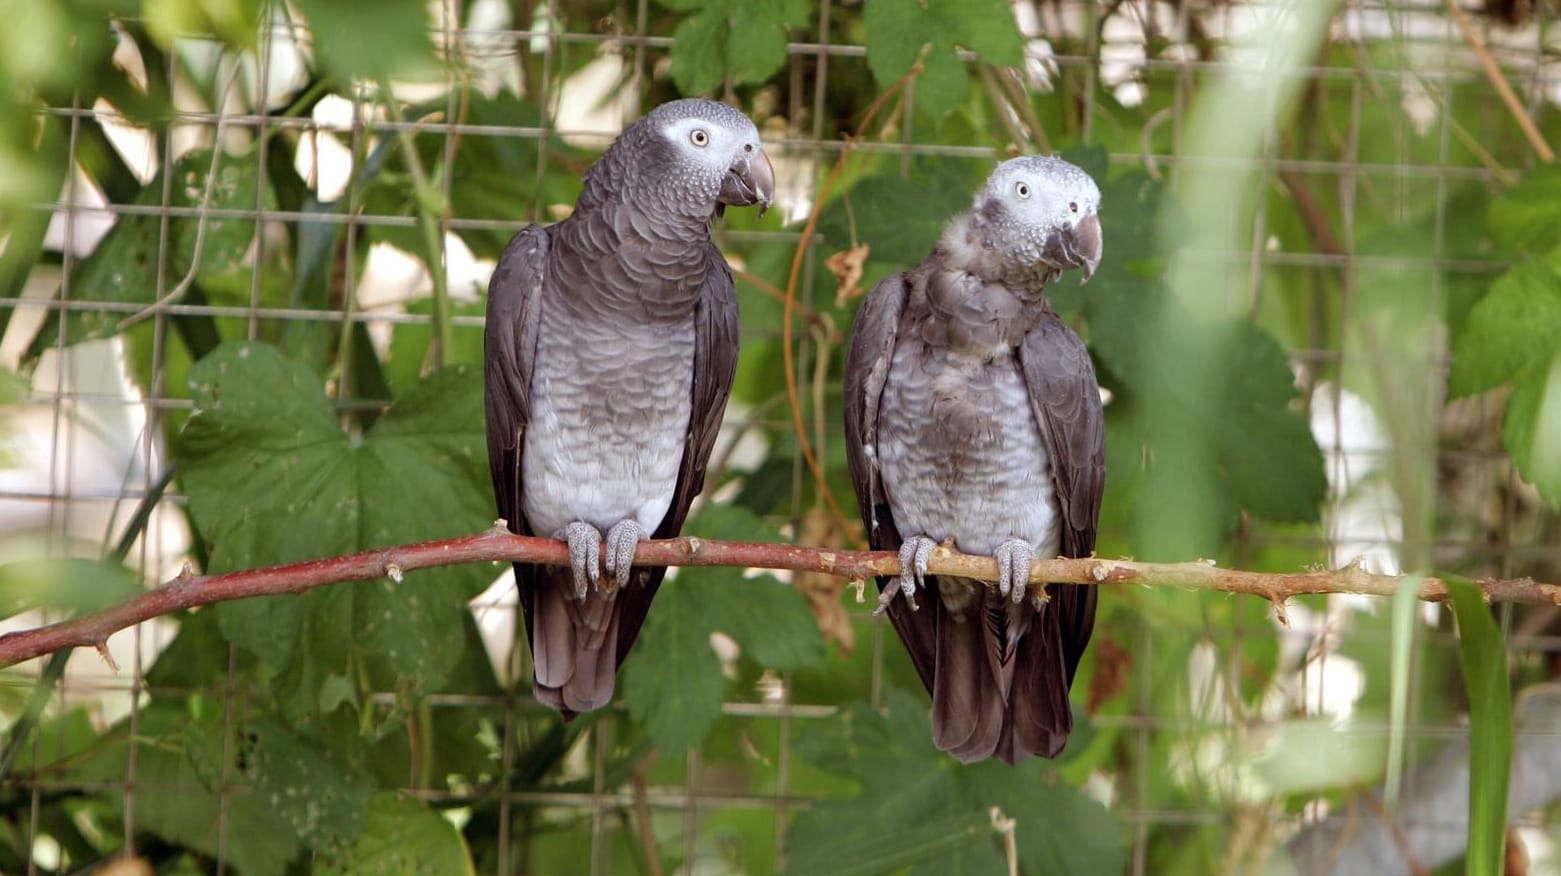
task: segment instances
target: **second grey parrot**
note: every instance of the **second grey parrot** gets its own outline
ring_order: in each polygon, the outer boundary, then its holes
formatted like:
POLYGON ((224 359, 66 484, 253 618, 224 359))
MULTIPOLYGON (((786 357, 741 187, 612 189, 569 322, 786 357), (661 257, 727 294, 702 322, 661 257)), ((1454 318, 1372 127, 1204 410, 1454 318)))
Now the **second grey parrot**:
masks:
POLYGON ((1093 628, 1096 588, 1050 584, 1044 597, 1031 597, 1026 586, 1032 557, 1087 556, 1093 552, 1104 479, 1103 410, 1089 354, 1079 337, 1050 310, 1044 288, 1066 270, 1081 267, 1087 280, 1102 256, 1098 187, 1082 170, 1057 158, 1027 157, 1006 161, 993 171, 970 211, 951 221, 928 259, 911 271, 888 277, 867 294, 856 317, 845 365, 845 416, 848 457, 861 513, 873 548, 900 551, 901 577, 880 579, 880 611, 886 609, 933 701, 934 744, 965 762, 996 756, 1012 764, 1032 754, 1053 757, 1061 751, 1072 727, 1068 690, 1093 628), (932 547, 949 540, 961 551, 996 556, 1000 583, 925 575, 932 547), (918 608, 916 589, 927 591, 918 608))
POLYGON ((680 100, 662 105, 627 127, 589 170, 573 214, 556 225, 525 227, 505 248, 490 282, 485 333, 487 439, 498 509, 513 531, 567 540, 571 568, 514 565, 535 667, 536 698, 568 716, 610 703, 618 669, 639 631, 665 570, 631 566, 638 540, 676 536, 702 483, 733 380, 738 351, 738 315, 733 276, 710 236, 711 222, 727 206, 768 205, 774 196, 773 170, 753 122, 732 107, 706 100, 680 100))

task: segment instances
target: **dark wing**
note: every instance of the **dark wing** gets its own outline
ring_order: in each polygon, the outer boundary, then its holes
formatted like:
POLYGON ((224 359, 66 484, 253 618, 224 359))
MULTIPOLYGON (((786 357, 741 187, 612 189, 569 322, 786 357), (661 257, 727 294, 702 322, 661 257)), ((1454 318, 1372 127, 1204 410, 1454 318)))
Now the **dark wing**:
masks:
MULTIPOLYGON (((877 461, 878 415, 882 393, 887 382, 900 322, 909 295, 911 279, 901 272, 881 280, 864 298, 856 314, 846 357, 844 377, 844 416, 848 464, 869 544, 874 550, 899 550, 902 540, 889 506, 877 461)), ((934 689, 937 646, 935 610, 911 611, 906 600, 896 599, 887 612, 929 693, 934 689)), ((890 578, 878 578, 879 592, 892 583, 890 578)), ((925 600, 936 604, 936 595, 925 600)), ((929 590, 936 587, 929 579, 929 590)))
MULTIPOLYGON (((503 251, 489 282, 484 339, 486 425, 490 467, 498 512, 513 533, 532 535, 522 509, 521 455, 529 422, 529 398, 538 333, 545 260, 550 238, 548 230, 532 224, 516 234, 503 251)), ((535 589, 529 580, 538 567, 516 563, 514 567, 523 612, 527 622, 528 641, 536 641, 530 623, 534 615, 535 589)))
MULTIPOLYGON (((668 513, 652 535, 656 539, 678 536, 693 502, 703 489, 707 464, 717 438, 735 374, 739 349, 739 315, 734 280, 724 257, 712 243, 709 247, 709 267, 695 315, 695 345, 691 412, 677 482, 668 513)), ((634 571, 640 585, 620 590, 617 659, 621 665, 638 633, 665 572, 663 567, 640 567, 634 571)))
POLYGON ((522 512, 521 459, 525 432, 529 424, 529 398, 540 316, 540 304, 549 234, 542 226, 532 225, 517 233, 502 253, 489 283, 484 339, 486 423, 490 468, 499 512, 508 522, 511 532, 530 534, 522 512))
MULTIPOLYGON (((1054 314, 1047 313, 1038 327, 1029 332, 1019 349, 1021 368, 1028 389, 1031 406, 1050 458, 1052 478, 1061 518, 1061 554, 1067 557, 1087 557, 1094 552, 1105 474, 1104 422, 1098 386, 1090 357, 1082 340, 1054 314)), ((1062 634, 1062 646, 1069 684, 1092 633, 1098 588, 1090 586, 1052 585, 1053 603, 1062 634)))

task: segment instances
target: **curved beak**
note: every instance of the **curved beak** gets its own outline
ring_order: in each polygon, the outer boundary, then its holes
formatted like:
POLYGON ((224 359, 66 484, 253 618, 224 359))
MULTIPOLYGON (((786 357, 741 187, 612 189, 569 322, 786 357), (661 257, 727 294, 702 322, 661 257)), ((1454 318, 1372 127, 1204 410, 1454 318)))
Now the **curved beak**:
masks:
POLYGON ((740 156, 729 168, 723 180, 717 200, 719 205, 740 206, 759 205, 759 214, 761 218, 774 200, 774 169, 768 156, 761 150, 740 156))
POLYGON ((1053 233, 1044 247, 1043 256, 1051 263, 1061 268, 1083 268, 1083 282, 1087 282, 1094 274, 1101 260, 1103 247, 1102 230, 1097 215, 1090 213, 1073 226, 1053 233))

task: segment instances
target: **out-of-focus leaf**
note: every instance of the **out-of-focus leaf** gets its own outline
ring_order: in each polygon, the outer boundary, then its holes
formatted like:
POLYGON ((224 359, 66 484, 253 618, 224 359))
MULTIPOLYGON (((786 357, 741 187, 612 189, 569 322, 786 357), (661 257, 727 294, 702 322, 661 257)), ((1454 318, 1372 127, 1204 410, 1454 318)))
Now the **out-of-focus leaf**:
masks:
POLYGON ((1495 282, 1487 295, 1472 307, 1464 333, 1456 340, 1448 390, 1457 397, 1486 391, 1509 381, 1524 381, 1547 367, 1554 352, 1561 347, 1561 273, 1545 262, 1536 260, 1519 263, 1495 282))
POLYGON ((343 79, 372 78, 393 74, 400 76, 434 71, 428 6, 420 0, 377 0, 371 3, 336 0, 299 0, 298 5, 309 23, 316 41, 317 63, 343 79))
POLYGON ((663 6, 685 12, 699 10, 683 20, 674 32, 670 72, 680 92, 686 95, 704 94, 716 90, 729 75, 734 84, 765 82, 785 64, 788 28, 806 26, 813 5, 804 0, 661 0, 663 6))
POLYGON ((931 251, 949 219, 970 208, 980 177, 971 171, 980 165, 943 159, 918 159, 907 176, 899 175, 897 164, 892 172, 874 174, 860 180, 846 193, 823 209, 818 228, 833 244, 843 248, 854 242, 871 246, 870 261, 892 265, 894 270, 906 270, 921 262, 931 251))
MULTIPOLYGON (((729 635, 756 663, 780 670, 816 666, 823 658, 822 638, 802 594, 766 574, 745 580, 739 570, 689 567, 680 569, 676 580, 664 584, 642 630, 636 652, 625 665, 621 689, 632 716, 646 727, 661 748, 672 751, 699 744, 719 715, 727 683, 709 638, 716 631, 729 635)), ((684 528, 715 540, 779 540, 779 534, 750 512, 732 505, 709 505, 684 528)))
POLYGON ((1469 837, 1465 872, 1471 876, 1500 876, 1505 870, 1503 865, 1506 842, 1506 816, 1513 744, 1513 715, 1507 657, 1501 633, 1478 588, 1468 582, 1447 581, 1459 632, 1459 651, 1470 708, 1470 742, 1469 837))
POLYGON ((142 582, 134 572, 119 563, 82 559, 48 559, 0 564, 0 617, 7 617, 30 609, 47 608, 81 612, 89 612, 109 607, 142 591, 142 582))
MULTIPOLYGON (((242 267, 256 227, 252 218, 168 217, 167 252, 163 252, 163 218, 157 215, 124 215, 72 275, 70 296, 73 301, 153 304, 158 295, 157 281, 159 258, 166 255, 164 295, 184 279, 196 258, 195 282, 223 275, 242 267)), ((217 157, 215 179, 209 177, 214 158, 210 149, 200 149, 183 155, 174 165, 168 205, 176 209, 197 209, 205 202, 208 188, 212 210, 254 210, 260 185, 255 152, 240 156, 223 153, 217 157)), ((111 310, 74 310, 64 319, 65 343, 116 334, 118 325, 130 314, 111 310)), ((61 324, 57 312, 47 319, 29 347, 28 356, 33 359, 55 343, 61 324)), ((163 177, 160 173, 134 200, 137 206, 157 206, 163 203, 163 177)), ((267 209, 275 207, 268 185, 259 196, 267 209)))
POLYGON ((227 864, 246 876, 281 876, 301 849, 293 829, 258 794, 233 793, 230 785, 219 798, 217 783, 224 774, 221 754, 238 749, 232 738, 224 745, 221 714, 194 721, 183 706, 154 706, 140 712, 138 734, 131 742, 126 731, 104 737, 99 747, 70 764, 68 775, 75 781, 101 783, 108 804, 118 811, 126 811, 125 778, 132 749, 135 757, 134 828, 214 858, 221 843, 227 864))
MULTIPOLYGON (((394 326, 388 353, 383 364, 385 375, 392 389, 402 393, 419 382, 428 364, 428 351, 433 335, 431 322, 402 322, 394 326)), ((480 366, 483 360, 483 332, 481 326, 458 326, 454 327, 455 348, 445 355, 449 364, 468 364, 480 366)), ((453 305, 453 316, 483 316, 485 309, 484 302, 464 302, 453 305)), ((411 314, 432 315, 432 298, 424 298, 408 303, 406 310, 411 314)))
POLYGON ((258 0, 142 0, 142 10, 148 32, 165 48, 171 47, 176 39, 196 34, 214 33, 232 46, 238 48, 249 48, 254 45, 258 32, 261 4, 258 0))
POLYGON ((1530 171, 1518 185, 1507 191, 1491 203, 1488 216, 1488 229, 1495 242, 1510 253, 1545 256, 1561 245, 1561 167, 1551 164, 1542 164, 1530 171))
MULTIPOLYGON (((862 703, 850 705, 836 722, 810 724, 797 743, 797 753, 821 769, 856 778, 862 787, 858 795, 827 798, 797 815, 788 834, 789 868, 863 867, 850 872, 882 872, 891 868, 872 869, 872 861, 845 857, 854 850, 870 850, 881 838, 922 836, 924 827, 936 826, 945 831, 959 818, 988 817, 993 806, 1017 822, 1016 841, 1020 867, 1026 872, 1056 874, 1120 873, 1127 862, 1123 826, 1103 807, 1074 788, 1047 780, 1049 761, 1033 758, 1013 767, 994 761, 963 765, 933 747, 926 702, 891 686, 885 689, 883 712, 862 703)), ((916 873, 1002 872, 1002 860, 995 839, 920 859, 916 873)))
POLYGON ((1504 444, 1514 463, 1525 479, 1536 487, 1551 505, 1561 505, 1561 348, 1558 348, 1545 369, 1519 381, 1508 401, 1503 423, 1504 444))
POLYGON ((1521 473, 1552 504, 1561 503, 1561 414, 1561 272, 1547 262, 1535 260, 1518 264, 1494 283, 1490 292, 1471 309, 1465 330, 1454 347, 1454 361, 1449 380, 1450 392, 1459 395, 1482 392, 1510 382, 1513 387, 1503 422, 1504 445, 1521 473))
MULTIPOLYGON (((190 380, 197 408, 178 440, 177 450, 193 518, 210 547, 212 572, 248 568, 476 531, 490 523, 479 373, 466 365, 442 370, 420 383, 358 440, 343 434, 316 375, 262 344, 237 343, 225 345, 191 369, 190 380)), ((315 692, 328 675, 346 672, 349 654, 382 655, 400 678, 425 691, 439 684, 460 653, 462 604, 490 581, 493 572, 476 565, 410 572, 402 582, 374 581, 293 596, 232 602, 218 607, 225 635, 279 671, 287 668, 303 702, 316 703, 315 692)))
POLYGON ((942 118, 955 107, 964 96, 968 75, 955 49, 965 47, 990 64, 1017 65, 1022 61, 1022 43, 1012 13, 1001 0, 927 0, 923 2, 868 3, 864 12, 868 64, 880 86, 887 89, 902 78, 922 55, 923 47, 930 44, 916 88, 918 106, 934 118, 942 118))
POLYGON ((312 872, 326 876, 341 874, 373 874, 377 876, 420 876, 424 874, 448 874, 458 876, 474 873, 470 857, 460 834, 451 823, 418 801, 392 793, 381 792, 374 795, 369 802, 360 837, 352 847, 317 863, 312 872))

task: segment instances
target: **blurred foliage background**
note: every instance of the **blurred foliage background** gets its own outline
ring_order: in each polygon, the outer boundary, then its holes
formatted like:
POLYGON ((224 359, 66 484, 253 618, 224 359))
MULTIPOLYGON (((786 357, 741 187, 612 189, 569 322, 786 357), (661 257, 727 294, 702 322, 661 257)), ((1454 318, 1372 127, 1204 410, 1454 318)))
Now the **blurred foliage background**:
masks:
MULTIPOLYGON (((1561 72, 1551 4, 1088 2, 1065 0, 667 0, 506 3, 495 0, 57 0, 0 4, 0 602, 12 630, 109 604, 191 565, 217 572, 476 531, 492 523, 480 403, 481 312, 492 260, 518 226, 564 216, 592 159, 626 121, 663 100, 703 93, 736 103, 758 122, 778 170, 777 210, 729 212, 716 234, 739 276, 744 353, 706 501, 685 531, 715 538, 859 546, 837 412, 844 338, 863 288, 920 260, 999 157, 1057 152, 1090 170, 1104 190, 1105 264, 1090 285, 1057 287, 1051 300, 1089 340, 1108 399, 1109 477, 1099 554, 1287 571, 1358 561, 1376 570, 1561 580, 1561 179, 1544 145, 1561 143, 1561 72), (1492 87, 1487 59, 1516 89, 1509 103, 1492 87)), ((566 724, 533 702, 511 581, 498 567, 457 567, 190 612, 112 638, 117 673, 94 654, 62 655, 0 672, 0 873, 209 873, 913 873, 1144 874, 1501 872, 1561 873, 1553 800, 1560 795, 1555 610, 1461 606, 1463 652, 1447 609, 1351 598, 1293 600, 1282 625, 1266 601, 1158 588, 1108 592, 1074 692, 1079 727, 1059 761, 960 766, 931 748, 924 697, 904 653, 842 580, 688 569, 661 593, 621 684, 621 706, 566 724), (1518 762, 1510 833, 1501 828, 1505 748, 1518 762), (1468 831, 1471 727, 1476 761, 1477 824, 1468 831), (1518 690, 1515 743, 1506 689, 1518 690)))

